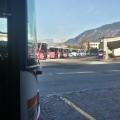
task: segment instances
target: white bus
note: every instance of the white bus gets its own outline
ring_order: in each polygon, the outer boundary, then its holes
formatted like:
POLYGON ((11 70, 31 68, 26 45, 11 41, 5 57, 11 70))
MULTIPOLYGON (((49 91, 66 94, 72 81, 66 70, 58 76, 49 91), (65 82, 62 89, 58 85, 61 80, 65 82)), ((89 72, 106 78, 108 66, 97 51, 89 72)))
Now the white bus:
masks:
MULTIPOLYGON (((41 67, 36 60, 35 57, 37 46, 36 32, 35 19, 35 15, 34 0, 0 0, 0 19, 7 21, 4 27, 6 26, 6 30, 4 33, 3 29, 0 29, 0 34, 7 34, 7 41, 5 42, 0 41, 0 74, 1 72, 0 78, 1 82, 0 86, 1 90, 0 89, 1 95, 1 119, 6 120, 38 120, 40 117, 40 106, 38 80, 40 74, 42 74, 41 67)), ((1 26, 2 25, 4 23, 0 22, 1 26)))

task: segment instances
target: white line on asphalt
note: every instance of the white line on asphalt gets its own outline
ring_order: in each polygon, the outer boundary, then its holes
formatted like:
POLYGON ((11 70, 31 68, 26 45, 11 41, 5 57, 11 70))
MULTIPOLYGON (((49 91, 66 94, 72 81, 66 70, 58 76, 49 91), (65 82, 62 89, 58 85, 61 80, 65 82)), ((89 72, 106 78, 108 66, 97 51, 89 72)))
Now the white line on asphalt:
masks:
POLYGON ((88 73, 86 74, 91 73, 97 73, 94 71, 82 71, 80 72, 71 72, 59 73, 55 73, 58 74, 76 74, 83 73, 81 74, 85 73, 84 74, 88 73))
POLYGON ((62 97, 60 97, 60 98, 73 108, 85 117, 89 119, 90 120, 97 120, 94 118, 83 110, 79 107, 78 107, 73 103, 67 99, 62 97))
MULTIPOLYGON (((100 71, 83 71, 79 72, 70 72, 58 73, 48 73, 48 75, 64 75, 67 74, 65 75, 70 74, 91 74, 99 72, 100 71)), ((106 72, 120 72, 120 70, 106 70, 106 72)))
POLYGON ((79 72, 70 72, 58 73, 48 73, 48 75, 56 75, 54 74, 59 75, 72 74, 86 74, 97 73, 94 71, 83 71, 79 72))
POLYGON ((120 72, 120 70, 108 70, 108 72, 120 72))
POLYGON ((52 73, 48 73, 48 75, 54 75, 52 73))

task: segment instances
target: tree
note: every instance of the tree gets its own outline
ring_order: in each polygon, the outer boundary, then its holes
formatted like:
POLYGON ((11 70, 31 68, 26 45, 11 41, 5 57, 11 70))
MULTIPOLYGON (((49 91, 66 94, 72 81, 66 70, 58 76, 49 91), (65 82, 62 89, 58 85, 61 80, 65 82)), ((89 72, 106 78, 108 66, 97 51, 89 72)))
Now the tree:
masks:
POLYGON ((68 49, 69 48, 79 49, 80 47, 76 45, 68 45, 68 49))
POLYGON ((90 45, 88 44, 87 43, 89 43, 89 39, 87 37, 83 36, 80 41, 80 48, 86 50, 87 52, 88 48, 88 45, 89 45, 90 48, 90 45))
POLYGON ((87 47, 87 53, 90 53, 90 44, 88 40, 87 47))

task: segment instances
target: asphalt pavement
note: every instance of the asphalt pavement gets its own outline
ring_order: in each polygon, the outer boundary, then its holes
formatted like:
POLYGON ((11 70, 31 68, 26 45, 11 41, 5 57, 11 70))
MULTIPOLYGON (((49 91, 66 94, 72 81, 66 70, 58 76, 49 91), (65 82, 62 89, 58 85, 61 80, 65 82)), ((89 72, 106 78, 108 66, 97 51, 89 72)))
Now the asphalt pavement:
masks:
POLYGON ((105 88, 103 89, 88 90, 82 91, 78 91, 69 93, 45 95, 41 96, 41 116, 40 120, 120 120, 120 88, 105 88))
POLYGON ((40 83, 40 93, 41 113, 40 120, 120 120, 120 73, 119 75, 120 70, 120 66, 119 61, 104 61, 95 57, 90 57, 88 58, 83 58, 83 59, 79 61, 79 59, 63 60, 65 59, 59 60, 50 60, 43 63, 44 74, 41 76, 42 80, 40 83), (60 85, 63 85, 59 88, 59 87, 60 85), (65 65, 68 64, 68 66, 65 65), (58 76, 58 78, 55 77, 58 76), (75 78, 77 79, 72 79, 75 78))

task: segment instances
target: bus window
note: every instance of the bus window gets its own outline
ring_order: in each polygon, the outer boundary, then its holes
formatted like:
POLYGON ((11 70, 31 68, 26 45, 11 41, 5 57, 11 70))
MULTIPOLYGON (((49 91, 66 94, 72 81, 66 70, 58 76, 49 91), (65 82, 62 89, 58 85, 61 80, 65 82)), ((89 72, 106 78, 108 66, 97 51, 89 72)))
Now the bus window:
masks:
POLYGON ((2 60, 2 61, 6 59, 8 56, 7 43, 7 19, 5 18, 0 18, 0 24, 1 22, 0 27, 0 60, 2 60))
POLYGON ((0 17, 4 17, 6 15, 7 11, 7 0, 0 0, 0 17))
POLYGON ((55 50, 55 48, 50 48, 50 52, 54 52, 55 50))
POLYGON ((37 62, 35 58, 36 58, 35 55, 36 57, 37 45, 37 40, 36 33, 36 29, 35 24, 36 26, 35 22, 36 24, 35 19, 35 14, 34 1, 30 1, 28 0, 27 4, 28 8, 27 7, 28 13, 28 44, 27 49, 28 47, 28 52, 27 65, 28 67, 31 66, 37 65, 37 62))

